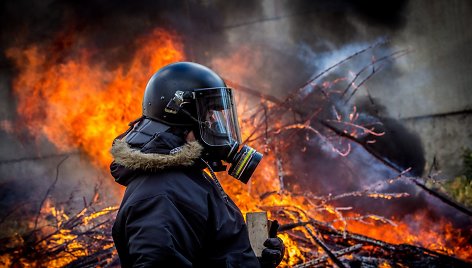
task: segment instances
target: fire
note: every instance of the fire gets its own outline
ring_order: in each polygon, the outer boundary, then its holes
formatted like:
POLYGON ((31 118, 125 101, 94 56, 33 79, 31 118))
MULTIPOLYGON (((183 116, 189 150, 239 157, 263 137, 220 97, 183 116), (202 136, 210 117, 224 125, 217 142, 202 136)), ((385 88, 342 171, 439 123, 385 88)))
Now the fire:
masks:
POLYGON ((380 268, 391 268, 392 266, 386 262, 384 262, 380 264, 379 267, 380 268))
POLYGON ((14 82, 13 87, 18 100, 18 113, 27 123, 28 130, 37 136, 43 134, 61 150, 79 149, 85 151, 95 163, 103 167, 107 166, 111 160, 108 150, 114 137, 125 130, 127 123, 141 115, 141 101, 145 86, 150 76, 160 68, 172 62, 179 61, 184 59, 183 47, 179 38, 173 33, 157 29, 149 35, 136 41, 139 49, 135 52, 132 61, 126 64, 121 64, 112 69, 106 66, 104 62, 93 62, 95 55, 93 51, 80 50, 77 56, 67 57, 60 61, 48 49, 34 44, 24 49, 12 48, 7 51, 7 56, 14 61, 20 72, 14 82))
MULTIPOLYGON (((141 101, 146 82, 155 71, 167 64, 185 59, 182 42, 177 35, 171 32, 157 29, 149 35, 137 41, 138 48, 129 64, 120 64, 111 69, 102 62, 94 62, 94 51, 81 50, 73 56, 62 58, 52 55, 48 49, 34 44, 24 49, 11 47, 6 54, 17 66, 19 73, 14 82, 14 88, 18 101, 18 113, 31 133, 37 136, 45 135, 58 149, 63 151, 80 150, 86 153, 97 166, 104 168, 110 163, 111 157, 108 152, 113 138, 124 131, 128 123, 141 115, 141 101)), ((262 210, 269 210, 271 218, 283 218, 282 224, 315 220, 326 222, 341 230, 351 231, 392 243, 411 243, 420 245, 468 260, 472 260, 472 247, 455 234, 452 226, 446 222, 433 222, 424 215, 418 214, 412 221, 423 224, 415 230, 407 223, 371 215, 364 217, 353 212, 353 208, 338 208, 331 203, 321 202, 310 195, 290 192, 283 188, 283 177, 287 171, 280 169, 279 149, 267 145, 274 140, 258 139, 256 148, 264 148, 264 158, 248 185, 235 182, 233 178, 223 176, 221 181, 226 191, 244 212, 262 210)), ((308 257, 319 256, 324 253, 315 246, 309 230, 297 226, 293 232, 311 243, 311 247, 301 245, 297 238, 286 233, 280 234, 288 249, 282 266, 287 267, 306 261, 308 257)), ((249 57, 253 51, 245 47, 230 58, 230 66, 236 77, 230 78, 239 81, 251 79, 254 73, 245 67, 254 62, 254 57, 249 57)), ((253 119, 243 116, 252 109, 253 102, 242 95, 238 95, 239 110, 244 139, 253 137, 256 125, 253 119)), ((87 247, 73 242, 76 237, 67 230, 55 234, 54 241, 58 245, 67 241, 68 250, 87 255, 87 247)), ((342 124, 360 135, 367 133, 376 136, 383 134, 370 129, 359 127, 353 123, 359 116, 357 109, 353 107, 342 124)), ((273 124, 277 128, 288 130, 307 129, 316 135, 321 136, 317 130, 307 124, 296 124, 285 126, 281 119, 273 124)), ((84 224, 109 213, 116 208, 108 208, 98 212, 80 216, 84 224)), ((64 212, 48 205, 48 210, 58 221, 58 225, 69 220, 64 212)), ((376 193, 365 193, 369 198, 399 199, 403 194, 384 195, 376 193)), ((52 267, 61 266, 75 258, 64 258, 48 264, 52 267)), ((348 147, 340 151, 330 146, 333 151, 346 156, 352 148, 348 147)), ((339 79, 332 82, 325 82, 323 86, 328 88, 346 79, 339 79)), ((343 119, 341 113, 334 109, 335 118, 337 123, 343 119)), ((220 65, 229 66, 221 59, 215 59, 216 70, 220 65)), ((271 103, 264 103, 267 110, 272 108, 271 103)), ((12 127, 7 121, 0 124, 12 127)), ((386 263, 381 267, 391 267, 386 263)), ((299 186, 293 189, 303 189, 299 186)))
POLYGON ((472 245, 462 236, 461 231, 453 227, 452 224, 443 219, 437 222, 433 221, 423 212, 418 212, 411 217, 410 221, 416 224, 414 227, 406 222, 396 221, 396 226, 386 225, 374 225, 376 228, 357 222, 353 222, 349 224, 349 230, 356 233, 360 233, 383 241, 395 244, 407 244, 420 245, 435 251, 450 255, 454 255, 460 258, 468 260, 472 260, 472 245))
POLYGON ((286 252, 287 256, 285 257, 286 261, 286 264, 290 267, 298 263, 303 262, 305 261, 305 257, 303 255, 303 248, 298 247, 297 243, 292 239, 290 237, 288 234, 280 234, 279 236, 284 242, 285 247, 287 248, 286 252))
MULTIPOLYGON (((331 223, 338 230, 344 230, 394 244, 409 244, 421 246, 439 252, 466 260, 472 260, 472 246, 463 235, 445 219, 433 220, 427 216, 427 210, 420 211, 406 219, 388 219, 375 215, 360 215, 354 212, 352 207, 340 208, 333 205, 316 203, 318 197, 308 194, 300 196, 282 189, 278 176, 276 155, 271 151, 265 155, 249 186, 239 184, 235 186, 234 179, 225 177, 221 182, 231 197, 236 197, 236 203, 241 205, 243 212, 264 209, 283 211, 287 214, 291 211, 303 211, 304 215, 289 215, 290 221, 284 223, 309 221, 311 218, 319 221, 331 223), (265 197, 261 197, 268 193, 272 193, 265 197)), ((307 253, 313 254, 313 248, 304 247, 299 243, 294 242, 291 237, 284 234, 283 239, 287 245, 286 258, 283 264, 289 267, 306 260, 307 253)), ((383 199, 390 200, 404 197, 409 195, 404 193, 398 193, 352 192, 343 195, 364 196, 373 199, 383 199)), ((253 124, 248 121, 243 120, 241 124, 244 131, 245 138, 252 132, 253 124)), ((304 237, 310 237, 302 227, 298 227, 294 230, 302 233, 304 237)), ((381 267, 390 267, 388 263, 383 263, 381 267)), ((300 185, 293 189, 303 189, 300 185)), ((255 147, 262 148, 263 143, 255 147)), ((277 214, 272 216, 277 219, 277 214)), ((325 197, 326 201, 331 197, 325 197)))

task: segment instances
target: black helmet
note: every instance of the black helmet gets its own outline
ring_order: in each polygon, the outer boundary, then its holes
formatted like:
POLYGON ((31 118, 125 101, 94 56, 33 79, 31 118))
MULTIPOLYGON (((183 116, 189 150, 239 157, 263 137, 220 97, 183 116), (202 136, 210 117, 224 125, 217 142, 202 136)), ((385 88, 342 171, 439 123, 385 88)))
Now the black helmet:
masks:
POLYGON ((222 165, 222 160, 232 165, 229 169, 230 175, 246 183, 262 158, 262 154, 247 145, 243 145, 240 150, 241 140, 236 109, 232 91, 217 74, 210 69, 199 64, 188 62, 179 62, 165 66, 151 77, 145 90, 143 102, 143 116, 148 119, 154 120, 169 126, 182 127, 193 130, 196 138, 204 147, 203 157, 215 171, 225 170, 226 166, 222 165))
MULTIPOLYGON (((164 111, 170 100, 174 98, 176 91, 190 92, 195 89, 227 87, 223 79, 210 69, 202 65, 191 62, 178 62, 166 66, 161 69, 152 76, 147 85, 145 91, 142 105, 143 111, 143 116, 166 124, 172 126, 194 126, 195 124, 192 118, 183 113, 169 113, 164 111)), ((195 103, 182 104, 182 108, 196 118, 196 108, 195 103)))

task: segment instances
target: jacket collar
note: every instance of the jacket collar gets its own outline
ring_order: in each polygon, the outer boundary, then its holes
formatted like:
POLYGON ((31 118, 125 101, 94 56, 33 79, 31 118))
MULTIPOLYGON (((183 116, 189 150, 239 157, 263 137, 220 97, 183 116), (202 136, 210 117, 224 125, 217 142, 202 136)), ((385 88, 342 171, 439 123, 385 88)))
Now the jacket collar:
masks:
POLYGON ((115 163, 132 170, 140 170, 153 171, 173 167, 189 167, 194 165, 201 155, 203 148, 197 141, 190 142, 183 145, 172 150, 170 154, 150 153, 144 153, 137 149, 130 147, 126 142, 121 139, 116 139, 113 144, 111 151, 115 163))

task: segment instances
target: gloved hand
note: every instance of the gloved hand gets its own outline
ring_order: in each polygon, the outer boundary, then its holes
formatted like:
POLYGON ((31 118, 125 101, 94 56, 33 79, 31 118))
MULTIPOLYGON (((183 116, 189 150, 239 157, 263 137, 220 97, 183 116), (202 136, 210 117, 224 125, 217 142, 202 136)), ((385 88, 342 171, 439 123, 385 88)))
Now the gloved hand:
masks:
POLYGON ((284 256, 285 251, 285 247, 283 241, 278 237, 274 237, 276 238, 269 238, 265 241, 263 245, 266 247, 262 252, 261 256, 259 260, 260 263, 262 268, 273 268, 278 266, 282 260, 284 256))
POLYGON ((273 268, 278 266, 282 260, 284 256, 285 251, 285 247, 283 241, 277 235, 277 231, 279 226, 278 221, 274 220, 271 225, 269 233, 269 237, 263 244, 266 248, 262 252, 261 256, 259 259, 262 268, 273 268))

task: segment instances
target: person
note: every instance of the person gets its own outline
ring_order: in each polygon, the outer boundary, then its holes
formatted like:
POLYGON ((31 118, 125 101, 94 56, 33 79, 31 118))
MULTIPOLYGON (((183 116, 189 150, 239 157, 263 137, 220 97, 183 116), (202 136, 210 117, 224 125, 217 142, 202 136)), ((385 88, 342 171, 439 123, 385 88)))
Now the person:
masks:
POLYGON ((207 67, 192 62, 177 62, 164 67, 152 76, 146 87, 142 105, 143 112, 142 117, 130 123, 130 128, 114 140, 111 151, 114 159, 110 167, 112 175, 119 184, 127 187, 112 230, 112 234, 122 267, 277 267, 284 255, 284 246, 281 238, 268 238, 261 257, 257 258, 251 247, 246 224, 238 207, 224 191, 213 172, 226 170, 226 166, 231 165, 227 173, 246 184, 263 155, 247 145, 242 145, 232 91, 216 73, 207 67))

